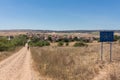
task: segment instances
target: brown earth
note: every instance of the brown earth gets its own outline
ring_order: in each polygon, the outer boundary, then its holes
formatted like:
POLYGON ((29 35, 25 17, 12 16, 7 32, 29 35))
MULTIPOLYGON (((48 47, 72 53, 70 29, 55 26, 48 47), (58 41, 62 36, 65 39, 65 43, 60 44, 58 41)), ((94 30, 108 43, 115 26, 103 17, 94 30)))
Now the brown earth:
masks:
MULTIPOLYGON (((32 64, 32 62, 30 50, 27 50, 27 47, 23 47, 20 51, 14 54, 8 58, 6 59, 1 62, 0 63, 0 80, 38 80, 36 75, 35 74, 34 70, 32 68, 31 62, 32 64)), ((41 80, 45 80, 43 79, 38 79, 41 80)))

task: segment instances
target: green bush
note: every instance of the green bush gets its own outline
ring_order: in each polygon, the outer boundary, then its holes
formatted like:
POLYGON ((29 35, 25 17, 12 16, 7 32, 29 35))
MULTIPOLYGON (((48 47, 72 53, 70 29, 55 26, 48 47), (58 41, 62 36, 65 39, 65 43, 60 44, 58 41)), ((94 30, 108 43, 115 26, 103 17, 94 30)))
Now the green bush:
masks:
POLYGON ((27 36, 25 35, 20 35, 18 36, 17 36, 12 40, 15 45, 18 46, 24 46, 27 41, 27 36))
POLYGON ((14 44, 12 44, 12 42, 7 40, 7 38, 6 37, 2 37, 1 39, 0 37, 0 51, 6 51, 14 48, 14 44))
POLYGON ((21 35, 17 36, 10 40, 7 39, 7 37, 1 37, 0 40, 0 51, 14 50, 16 46, 24 46, 27 41, 27 36, 25 35, 21 35))
POLYGON ((116 35, 114 35, 114 41, 116 41, 120 40, 120 36, 116 35))
POLYGON ((33 37, 31 40, 32 43, 36 43, 36 42, 40 41, 40 39, 36 37, 33 37))
POLYGON ((49 46, 51 44, 47 41, 43 41, 44 46, 49 46))
POLYGON ((58 41, 58 46, 63 46, 64 44, 64 42, 60 41, 59 43, 58 41))
POLYGON ((66 42, 66 46, 69 46, 69 42, 66 42))
POLYGON ((32 46, 39 46, 37 47, 49 46, 51 44, 47 41, 42 41, 32 42, 32 40, 29 44, 32 46))
POLYGON ((8 50, 9 47, 7 47, 9 46, 4 43, 0 42, 0 51, 3 51, 8 50))
POLYGON ((83 46, 87 47, 88 45, 83 42, 76 42, 74 45, 74 47, 85 47, 83 46))
POLYGON ((39 46, 40 47, 44 46, 44 43, 41 41, 39 41, 35 43, 35 46, 39 46))

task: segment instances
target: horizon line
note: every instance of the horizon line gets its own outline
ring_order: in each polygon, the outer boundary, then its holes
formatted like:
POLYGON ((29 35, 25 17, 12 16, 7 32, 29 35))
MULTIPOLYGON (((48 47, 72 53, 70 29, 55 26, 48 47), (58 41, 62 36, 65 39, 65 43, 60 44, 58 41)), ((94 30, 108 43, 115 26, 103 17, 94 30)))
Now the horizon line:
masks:
POLYGON ((112 29, 114 30, 108 29, 73 29, 67 30, 69 29, 63 30, 56 30, 44 29, 0 29, 0 31, 8 31, 17 30, 15 31, 21 30, 22 31, 27 30, 31 30, 35 31, 37 30, 40 31, 38 30, 45 31, 119 31, 120 29, 112 29))

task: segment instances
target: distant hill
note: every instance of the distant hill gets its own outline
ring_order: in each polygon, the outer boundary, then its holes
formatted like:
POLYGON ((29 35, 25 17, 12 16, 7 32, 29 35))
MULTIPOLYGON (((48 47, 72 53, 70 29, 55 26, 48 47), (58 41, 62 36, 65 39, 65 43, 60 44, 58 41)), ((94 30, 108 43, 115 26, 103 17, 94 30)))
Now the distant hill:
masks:
POLYGON ((55 32, 58 33, 89 33, 93 32, 106 31, 112 31, 120 33, 120 30, 38 30, 24 29, 17 29, 15 30, 0 30, 0 32, 36 32, 49 33, 55 32))

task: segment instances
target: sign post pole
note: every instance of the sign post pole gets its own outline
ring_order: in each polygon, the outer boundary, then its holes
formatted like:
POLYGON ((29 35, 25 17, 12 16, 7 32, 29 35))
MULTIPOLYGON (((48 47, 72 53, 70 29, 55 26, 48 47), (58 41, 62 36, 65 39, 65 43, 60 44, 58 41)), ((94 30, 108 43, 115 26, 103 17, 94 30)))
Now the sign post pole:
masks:
POLYGON ((103 41, 101 44, 101 61, 103 61, 103 41))
POLYGON ((110 63, 112 60, 112 42, 110 42, 110 63))

